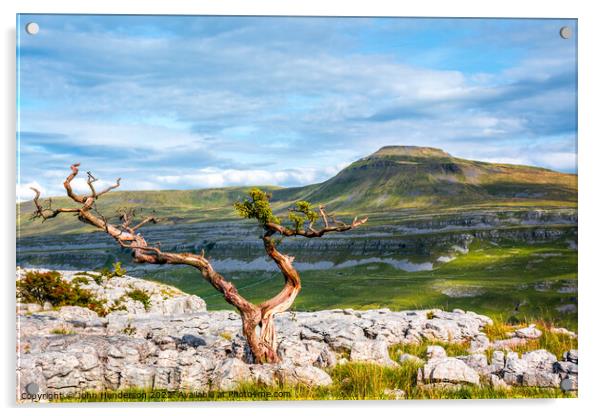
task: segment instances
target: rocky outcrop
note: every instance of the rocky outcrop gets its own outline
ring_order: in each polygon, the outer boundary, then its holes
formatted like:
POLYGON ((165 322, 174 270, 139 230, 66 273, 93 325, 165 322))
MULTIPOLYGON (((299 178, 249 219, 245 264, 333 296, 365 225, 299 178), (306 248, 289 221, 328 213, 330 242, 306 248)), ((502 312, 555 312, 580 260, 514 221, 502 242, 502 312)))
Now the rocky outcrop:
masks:
POLYGON ((390 358, 388 351, 388 342, 381 340, 359 340, 361 341, 356 341, 351 345, 350 356, 350 361, 368 362, 384 366, 397 366, 397 363, 390 358))
POLYGON ((518 354, 514 352, 507 353, 505 360, 505 365, 502 371, 503 380, 509 385, 537 386, 542 387, 559 387, 560 383, 560 375, 554 371, 554 364, 557 360, 554 355, 545 350, 538 350, 525 353, 519 358, 518 354))
POLYGON ((446 351, 441 346, 430 346, 427 350, 427 354, 428 362, 418 371, 418 383, 421 385, 425 383, 432 384, 437 384, 441 383, 446 386, 448 383, 457 384, 462 383, 478 385, 480 383, 479 378, 479 374, 462 360, 452 357, 447 357, 446 351))
MULTIPOLYGON (((92 292, 97 299, 104 302, 110 308, 123 310, 131 314, 154 314, 173 315, 199 312, 207 310, 204 300, 194 295, 187 294, 174 287, 159 283, 137 278, 126 276, 108 278, 104 277, 99 273, 91 272, 61 271, 62 279, 70 283, 75 280, 79 286, 92 292), (145 294, 149 297, 149 303, 146 307, 141 301, 133 299, 127 294, 137 290, 145 294)), ((52 309, 52 305, 41 306, 36 304, 17 304, 18 312, 38 312, 44 309, 52 309)), ((18 268, 16 274, 17 280, 23 276, 26 270, 18 268)), ((50 271, 46 269, 35 269, 42 272, 50 271)), ((62 316, 64 317, 66 312, 63 311, 62 316)))
POLYGON ((555 356, 546 350, 536 350, 524 353, 520 356, 515 352, 493 351, 492 358, 489 363, 485 354, 472 354, 467 356, 447 357, 444 351, 431 356, 424 366, 418 372, 418 383, 445 387, 463 385, 478 385, 482 383, 488 384, 495 388, 507 388, 511 386, 541 387, 548 388, 560 388, 563 381, 569 381, 561 386, 566 390, 576 390, 578 373, 576 358, 577 354, 576 350, 566 353, 560 362, 555 356), (574 361, 570 361, 574 357, 574 361))
POLYGON ((138 306, 113 312, 102 318, 86 308, 69 306, 45 311, 25 304, 18 307, 18 380, 20 393, 29 382, 38 385, 39 391, 48 393, 138 387, 175 390, 184 389, 193 391, 232 390, 242 383, 257 383, 268 386, 281 383, 326 386, 332 383, 328 369, 345 361, 373 363, 393 368, 409 361, 420 366, 419 382, 425 385, 478 385, 489 383, 498 386, 516 385, 558 387, 563 379, 577 380, 577 351, 569 351, 561 361, 543 349, 518 356, 513 352, 494 351, 490 363, 482 352, 491 345, 482 329, 492 321, 486 316, 460 310, 449 312, 438 310, 392 311, 388 309, 368 310, 337 309, 312 312, 281 313, 277 316, 279 364, 262 365, 253 364, 241 331, 240 317, 235 313, 227 311, 206 311, 202 300, 174 291, 167 295, 162 285, 127 277, 111 279, 97 292, 113 300, 124 285, 162 293, 161 297, 153 296, 153 306, 147 310, 138 306), (427 362, 405 353, 391 360, 388 348, 393 345, 423 342, 469 343, 472 354, 450 358, 442 347, 434 345, 428 348, 427 362))
MULTIPOLYGON (((576 240, 577 211, 571 208, 561 209, 540 209, 511 211, 507 208, 501 210, 465 212, 461 213, 418 216, 413 219, 404 220, 396 219, 394 224, 370 224, 369 228, 354 230, 344 234, 326 236, 319 239, 286 239, 281 243, 286 250, 297 253, 297 264, 306 263, 319 268, 321 263, 330 267, 337 258, 355 256, 359 259, 379 258, 385 253, 397 253, 402 260, 417 255, 436 258, 443 254, 450 255, 456 251, 454 247, 464 250, 471 239, 478 238, 490 241, 509 239, 517 241, 569 241, 572 245, 576 240)), ((252 267, 264 268, 271 263, 258 260, 263 252, 262 241, 257 238, 255 226, 238 221, 222 220, 217 228, 215 222, 207 221, 192 223, 185 221, 180 224, 157 225, 144 230, 147 241, 161 241, 165 251, 197 252, 203 251, 221 266, 219 270, 248 270, 252 267)), ((41 265, 52 266, 56 268, 92 269, 102 267, 108 259, 112 261, 127 260, 125 254, 110 237, 93 233, 74 233, 59 235, 40 235, 40 229, 36 229, 34 235, 23 235, 18 240, 17 263, 26 267, 41 265)), ((137 272, 144 276, 144 267, 137 272)))
POLYGON ((558 373, 561 379, 561 386, 568 390, 578 390, 578 354, 577 350, 571 350, 564 353, 561 361, 556 362, 554 365, 555 372, 558 373))

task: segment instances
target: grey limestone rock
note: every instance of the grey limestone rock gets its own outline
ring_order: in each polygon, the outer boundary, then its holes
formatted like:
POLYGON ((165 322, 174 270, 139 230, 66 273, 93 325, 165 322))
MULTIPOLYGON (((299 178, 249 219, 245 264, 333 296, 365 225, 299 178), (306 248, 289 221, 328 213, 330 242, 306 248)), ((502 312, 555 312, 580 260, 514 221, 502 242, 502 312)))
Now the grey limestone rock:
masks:
MULTIPOLYGON (((269 387, 283 383, 325 387, 333 382, 325 369, 348 362, 367 362, 390 367, 412 361, 422 366, 419 373, 420 381, 430 388, 458 386, 464 384, 479 384, 481 379, 498 388, 515 385, 557 387, 561 380, 568 379, 576 385, 578 373, 578 354, 576 350, 566 352, 561 361, 545 350, 531 351, 520 356, 510 350, 505 357, 504 350, 522 344, 538 334, 535 327, 519 329, 509 339, 490 343, 482 329, 492 321, 488 317, 457 309, 451 312, 437 310, 392 311, 388 309, 366 310, 337 309, 311 312, 287 312, 276 315, 278 352, 281 362, 276 364, 253 364, 246 341, 242 335, 240 316, 232 311, 206 311, 203 299, 184 294, 170 287, 129 277, 107 279, 99 285, 91 279, 86 286, 103 298, 114 301, 133 288, 149 291, 153 305, 148 310, 134 303, 127 305, 126 310, 111 312, 104 318, 85 308, 70 306, 47 310, 33 305, 18 305, 18 387, 21 392, 29 382, 36 382, 41 392, 69 392, 105 389, 142 388, 146 387, 206 391, 210 388, 231 390, 242 382, 255 382, 269 387), (470 342, 469 356, 448 357, 444 349, 436 345, 428 346, 426 363, 418 357, 403 353, 393 361, 388 352, 390 346, 398 344, 428 342, 470 342), (496 349, 489 364, 482 351, 492 347, 496 349)), ((74 278, 75 272, 62 272, 66 279, 74 278)), ((402 397, 401 393, 392 392, 391 396, 402 397)))

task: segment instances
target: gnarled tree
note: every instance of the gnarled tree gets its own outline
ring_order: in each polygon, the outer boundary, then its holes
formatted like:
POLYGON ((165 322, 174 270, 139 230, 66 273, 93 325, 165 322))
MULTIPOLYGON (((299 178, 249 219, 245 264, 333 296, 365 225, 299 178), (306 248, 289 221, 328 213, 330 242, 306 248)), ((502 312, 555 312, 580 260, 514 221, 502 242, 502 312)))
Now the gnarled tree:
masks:
POLYGON ((275 236, 288 237, 297 236, 309 238, 317 238, 331 232, 344 232, 355 228, 365 223, 367 219, 355 219, 349 224, 340 221, 333 215, 328 213, 322 205, 315 208, 307 201, 299 201, 289 211, 290 227, 281 224, 281 220, 273 213, 270 203, 270 195, 258 189, 251 190, 248 197, 242 201, 235 203, 234 208, 243 217, 257 220, 263 232, 262 238, 266 253, 276 264, 283 274, 285 282, 281 291, 272 298, 257 305, 252 303, 239 294, 235 286, 214 269, 203 253, 176 253, 163 251, 159 244, 149 245, 138 229, 149 223, 156 223, 157 219, 151 216, 142 219, 134 225, 133 215, 127 210, 120 215, 121 224, 112 224, 96 210, 95 204, 99 197, 120 186, 120 179, 113 185, 99 192, 95 188, 96 178, 88 171, 87 184, 90 190, 89 194, 81 195, 74 192, 71 183, 79 172, 79 164, 73 164, 71 168, 71 173, 63 183, 68 196, 80 206, 75 208, 53 208, 50 200, 45 207, 40 200, 40 192, 34 188, 34 218, 49 219, 64 213, 73 213, 83 222, 106 232, 122 247, 131 250, 134 261, 139 263, 187 265, 198 269, 203 277, 217 290, 223 294, 224 299, 238 310, 242 319, 242 330, 254 359, 257 363, 278 362, 276 333, 274 325, 274 315, 290 308, 301 289, 301 282, 299 274, 293 265, 294 257, 278 252, 275 236), (317 222, 322 222, 321 226, 317 227, 317 222))

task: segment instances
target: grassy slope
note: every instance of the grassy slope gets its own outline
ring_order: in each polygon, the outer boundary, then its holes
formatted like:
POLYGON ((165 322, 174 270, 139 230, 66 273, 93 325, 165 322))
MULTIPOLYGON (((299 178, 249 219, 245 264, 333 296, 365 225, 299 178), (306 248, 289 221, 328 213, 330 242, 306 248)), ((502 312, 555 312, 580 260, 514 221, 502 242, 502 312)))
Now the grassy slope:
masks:
MULTIPOLYGON (((108 193, 97 202, 98 211, 105 215, 115 215, 120 209, 129 208, 136 208, 139 215, 154 213, 166 223, 177 223, 182 224, 207 220, 237 218, 232 207, 233 202, 243 197, 252 188, 248 187, 234 187, 227 188, 192 190, 138 191, 121 191, 108 193)), ((33 211, 33 203, 29 201, 18 205, 17 224, 21 226, 21 236, 46 234, 50 235, 96 231, 91 227, 84 227, 73 215, 61 215, 51 220, 44 222, 43 227, 40 221, 32 221, 30 217, 33 211)), ((76 207, 75 203, 65 197, 52 198, 53 207, 76 207)), ((277 188, 271 187, 264 187, 272 190, 277 188)))
MULTIPOLYGON (((307 271, 301 273, 303 288, 292 308, 299 310, 313 310, 349 307, 359 309, 388 307, 394 310, 440 308, 448 310, 460 308, 500 317, 505 320, 513 317, 523 320, 534 319, 545 319, 573 329, 577 328, 577 313, 562 314, 554 307, 576 302, 577 293, 558 293, 559 289, 564 286, 577 284, 577 252, 567 248, 565 243, 518 244, 511 242, 497 246, 477 241, 471 245, 471 251, 431 271, 406 272, 385 264, 372 264, 333 270, 307 271), (441 292, 453 288, 458 289, 479 290, 478 296, 466 297, 451 297, 441 292), (550 285, 546 290, 536 290, 535 284, 550 285)), ((145 273, 146 277, 176 286, 185 292, 197 294, 205 299, 210 309, 231 308, 212 287, 201 279, 195 271, 184 268, 160 269, 145 273)), ((282 288, 282 278, 278 271, 270 272, 239 272, 227 276, 236 283, 240 292, 252 301, 263 301, 282 288)))
POLYGON ((274 193, 275 199, 285 201, 299 199, 318 201, 342 211, 359 210, 367 212, 387 211, 408 208, 441 208, 471 204, 485 204, 502 206, 520 204, 530 205, 535 201, 542 206, 575 206, 577 194, 577 176, 535 167, 481 162, 456 158, 438 149, 396 146, 384 148, 369 156, 353 163, 334 177, 320 184, 299 188, 283 189, 274 193))
MULTIPOLYGON (((385 147, 372 155, 354 162, 334 177, 322 183, 296 188, 261 187, 273 191, 273 204, 276 211, 282 214, 296 200, 303 199, 325 204, 341 213, 366 214, 409 210, 427 212, 455 211, 509 208, 513 209, 575 207, 577 202, 577 175, 559 173, 544 169, 524 166, 486 163, 455 158, 438 149, 405 147, 385 147)), ((182 223, 236 218, 232 206, 233 202, 244 196, 249 187, 177 191, 126 191, 109 193, 99 200, 98 210, 105 215, 111 215, 122 207, 136 207, 153 211, 168 222, 182 223)), ((34 206, 30 201, 19 205, 18 222, 22 236, 46 234, 89 232, 92 228, 83 226, 72 216, 61 216, 45 223, 43 227, 29 220, 34 206)), ((65 197, 54 198, 54 206, 74 206, 65 197)))

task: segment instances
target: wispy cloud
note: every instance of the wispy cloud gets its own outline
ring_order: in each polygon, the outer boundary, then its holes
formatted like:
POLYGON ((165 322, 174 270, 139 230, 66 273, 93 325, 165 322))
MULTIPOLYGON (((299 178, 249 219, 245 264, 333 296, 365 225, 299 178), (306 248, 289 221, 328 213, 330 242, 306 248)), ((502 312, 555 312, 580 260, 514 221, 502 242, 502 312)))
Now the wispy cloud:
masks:
POLYGON ((557 33, 561 25, 575 26, 574 20, 508 20, 378 19, 72 16, 34 16, 42 29, 37 36, 21 36, 21 182, 37 182, 49 192, 59 192, 63 175, 55 176, 77 160, 106 180, 122 175, 125 189, 184 188, 251 184, 298 185, 327 179, 336 169, 385 145, 406 144, 440 147, 460 157, 534 164, 565 171, 576 172, 576 40, 562 40, 557 33))
POLYGON ((204 188, 219 187, 241 185, 278 185, 297 186, 315 182, 325 177, 333 176, 341 169, 345 167, 344 163, 322 169, 295 169, 277 170, 253 169, 224 169, 206 168, 197 170, 179 175, 158 176, 156 179, 161 185, 178 186, 184 186, 192 188, 204 188))

